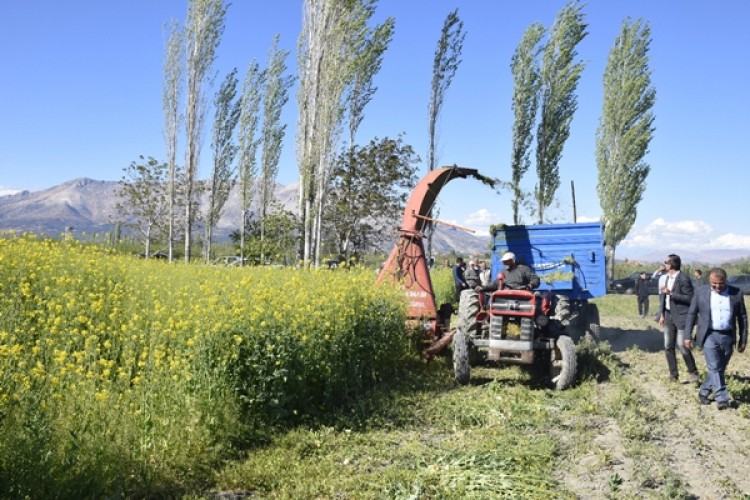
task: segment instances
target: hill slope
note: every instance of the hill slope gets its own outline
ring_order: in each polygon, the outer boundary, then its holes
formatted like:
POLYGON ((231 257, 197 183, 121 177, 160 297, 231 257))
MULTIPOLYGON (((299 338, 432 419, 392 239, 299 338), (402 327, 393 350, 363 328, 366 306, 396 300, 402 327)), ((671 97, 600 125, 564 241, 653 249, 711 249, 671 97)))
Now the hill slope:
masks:
MULTIPOLYGON (((99 181, 86 178, 79 178, 45 190, 34 192, 25 191, 11 195, 0 196, 0 231, 30 232, 52 236, 58 236, 70 228, 78 235, 109 232, 120 218, 116 207, 119 200, 117 195, 118 181, 99 181)), ((433 244, 436 253, 445 254, 452 251, 466 255, 487 252, 487 237, 478 237, 450 227, 438 226, 433 244)), ((214 233, 219 241, 228 239, 229 234, 240 226, 241 214, 238 190, 233 189, 214 233)), ((298 187, 297 183, 285 185, 277 184, 275 192, 276 200, 287 210, 297 213, 298 187)), ((380 246, 388 250, 394 241, 383 241, 380 246)), ((393 221, 393 227, 397 225, 399 221, 393 221)))

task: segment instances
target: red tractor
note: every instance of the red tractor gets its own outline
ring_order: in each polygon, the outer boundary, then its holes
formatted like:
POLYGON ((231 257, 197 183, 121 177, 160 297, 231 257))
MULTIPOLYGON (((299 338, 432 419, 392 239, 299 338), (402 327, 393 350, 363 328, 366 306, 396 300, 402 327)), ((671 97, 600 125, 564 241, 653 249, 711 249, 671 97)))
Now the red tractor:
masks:
POLYGON ((453 307, 448 303, 437 308, 422 241, 424 226, 438 194, 445 184, 455 178, 474 177, 486 183, 492 182, 475 170, 457 167, 446 167, 429 173, 415 188, 405 210, 399 239, 377 280, 392 279, 402 284, 409 303, 407 313, 410 321, 422 327, 431 343, 424 353, 428 360, 452 343, 454 368, 457 382, 464 384, 469 383, 471 366, 488 361, 521 364, 540 364, 548 368, 549 381, 556 389, 565 389, 573 383, 576 373, 575 340, 583 335, 597 338, 599 321, 598 308, 588 300, 606 293, 603 233, 601 223, 567 224, 497 227, 492 236, 492 276, 501 276, 502 268, 500 257, 505 251, 512 251, 519 261, 531 267, 543 282, 537 291, 499 289, 491 294, 481 294, 469 289, 461 293, 456 329, 449 328, 453 307))

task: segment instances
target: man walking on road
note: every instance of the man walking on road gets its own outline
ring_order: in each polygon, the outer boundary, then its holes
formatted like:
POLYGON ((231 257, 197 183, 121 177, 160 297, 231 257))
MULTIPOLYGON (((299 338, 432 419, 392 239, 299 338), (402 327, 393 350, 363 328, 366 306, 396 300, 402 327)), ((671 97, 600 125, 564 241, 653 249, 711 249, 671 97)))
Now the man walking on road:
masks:
POLYGON ((678 255, 670 254, 664 263, 667 269, 667 276, 663 287, 660 291, 664 296, 660 304, 660 312, 659 325, 663 328, 665 353, 670 374, 670 380, 679 381, 679 377, 675 351, 675 347, 679 348, 689 374, 689 381, 696 383, 700 380, 692 352, 684 344, 686 328, 686 317, 694 292, 692 282, 688 276, 680 272, 681 260, 678 255))
POLYGON ((649 285, 650 281, 644 270, 635 282, 635 293, 637 297, 638 312, 641 317, 644 318, 649 315, 649 303, 650 299, 649 294, 649 285))
POLYGON ((740 289, 726 284, 726 271, 721 268, 713 268, 709 274, 709 286, 699 287, 692 300, 686 318, 686 330, 688 334, 685 340, 685 347, 690 349, 696 344, 703 348, 708 374, 706 379, 699 389, 698 398, 701 405, 710 405, 709 396, 712 390, 719 410, 729 409, 729 396, 725 381, 725 371, 732 354, 735 342, 740 353, 746 349, 748 333, 747 313, 743 293, 740 289), (698 316, 695 342, 690 334, 698 316), (737 339, 737 330, 739 330, 739 339, 737 339))

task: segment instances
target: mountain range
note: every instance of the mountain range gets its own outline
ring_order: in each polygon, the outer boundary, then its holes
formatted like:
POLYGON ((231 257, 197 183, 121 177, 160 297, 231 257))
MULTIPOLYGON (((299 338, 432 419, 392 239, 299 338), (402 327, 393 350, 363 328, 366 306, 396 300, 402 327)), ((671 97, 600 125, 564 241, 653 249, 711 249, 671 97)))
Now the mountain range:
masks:
MULTIPOLYGON (((68 231, 79 236, 107 233, 113 230, 114 222, 121 219, 117 207, 120 200, 117 194, 119 185, 118 181, 103 181, 86 178, 78 178, 44 190, 32 192, 26 191, 0 197, 0 231, 30 232, 41 235, 56 237, 68 231)), ((464 255, 482 254, 487 251, 489 237, 478 237, 457 229, 438 225, 433 242, 433 250, 439 254, 446 254, 452 251, 464 255)), ((233 189, 214 232, 218 242, 228 240, 229 234, 240 226, 241 213, 238 189, 233 189)), ((277 184, 275 190, 275 200, 287 210, 297 213, 298 183, 285 185, 277 184)), ((389 248, 394 242, 384 241, 380 248, 389 248)), ((400 219, 393 222, 394 228, 400 223, 400 219)))
MULTIPOLYGON (((30 232, 55 238, 68 230, 79 236, 107 233, 114 228, 113 221, 121 219, 117 209, 119 183, 115 181, 103 181, 86 178, 78 178, 48 189, 33 192, 24 191, 9 195, 0 196, 0 231, 30 232)), ((488 250, 489 236, 477 236, 449 226, 438 225, 432 242, 435 254, 444 255, 454 252, 459 255, 468 256, 485 254, 488 250)), ((750 256, 750 250, 723 250, 717 249, 698 251, 687 249, 669 249, 681 256, 684 264, 696 263, 706 265, 729 263, 750 256)), ((214 233, 217 241, 227 241, 230 233, 240 227, 241 213, 238 193, 236 189, 231 192, 214 233)), ((286 184, 276 184, 275 199, 287 210, 297 213, 298 183, 286 184)), ((622 248, 618 248, 618 260, 625 258, 635 266, 662 261, 665 256, 661 250, 639 254, 636 259, 629 255, 622 248)), ((390 248, 396 237, 395 232, 392 240, 380 242, 380 248, 390 248)), ((400 223, 400 217, 392 223, 394 230, 400 223)))

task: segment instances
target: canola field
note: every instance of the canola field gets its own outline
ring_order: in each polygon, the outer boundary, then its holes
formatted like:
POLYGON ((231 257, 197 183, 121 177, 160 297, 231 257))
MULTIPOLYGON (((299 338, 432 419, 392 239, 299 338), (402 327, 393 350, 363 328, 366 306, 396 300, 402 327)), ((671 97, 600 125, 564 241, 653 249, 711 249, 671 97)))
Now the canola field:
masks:
POLYGON ((337 407, 389 375, 410 352, 409 340, 404 333, 404 305, 401 294, 392 287, 376 286, 373 270, 349 271, 260 268, 231 268, 146 261, 112 253, 108 248, 8 234, 0 238, 0 497, 98 496, 103 493, 136 496, 200 485, 218 464, 261 439, 277 424, 296 421, 337 407))

